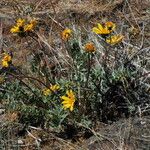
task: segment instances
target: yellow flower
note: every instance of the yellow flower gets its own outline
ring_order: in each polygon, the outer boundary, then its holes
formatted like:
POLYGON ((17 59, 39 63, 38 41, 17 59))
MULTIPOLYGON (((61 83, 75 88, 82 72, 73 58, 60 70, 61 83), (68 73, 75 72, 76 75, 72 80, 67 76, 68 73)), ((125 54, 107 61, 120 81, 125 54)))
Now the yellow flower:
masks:
POLYGON ((60 86, 56 84, 55 85, 51 85, 50 87, 43 90, 43 94, 46 96, 47 96, 53 92, 55 92, 59 90, 60 88, 60 86))
POLYGON ((24 26, 24 31, 27 32, 33 31, 34 27, 34 25, 32 24, 28 24, 24 26))
POLYGON ((24 26, 24 31, 27 32, 33 31, 33 30, 35 27, 37 23, 38 22, 34 19, 30 21, 30 23, 24 26))
POLYGON ((25 19, 18 19, 15 26, 13 26, 10 30, 11 33, 18 33, 18 35, 23 36, 24 36, 26 31, 27 32, 33 31, 34 27, 35 28, 37 21, 35 19, 31 20, 28 24, 25 22, 25 19))
POLYGON ((56 84, 55 85, 51 85, 50 88, 51 91, 55 92, 59 90, 60 88, 60 86, 56 84))
POLYGON ((63 100, 62 105, 63 103, 63 107, 66 111, 66 109, 70 109, 70 111, 73 111, 74 107, 75 99, 75 95, 73 91, 71 90, 67 90, 66 93, 67 96, 62 96, 61 99, 63 100))
POLYGON ((65 29, 64 32, 63 30, 61 35, 63 40, 65 40, 65 41, 69 39, 71 35, 72 31, 71 29, 65 29))
POLYGON ((99 34, 106 35, 111 33, 110 29, 109 31, 108 28, 104 27, 100 24, 98 22, 98 27, 94 27, 92 30, 94 33, 99 34))
POLYGON ((10 31, 12 33, 17 33, 25 31, 24 30, 25 19, 18 19, 16 25, 11 28, 10 31))
POLYGON ((7 61, 2 61, 2 66, 4 67, 8 67, 9 65, 7 61))
POLYGON ((93 43, 91 42, 87 43, 86 43, 84 47, 86 52, 95 52, 96 49, 93 43))
POLYGON ((36 19, 32 19, 30 22, 31 25, 32 23, 34 27, 35 25, 36 27, 37 21, 36 19))
POLYGON ((11 58, 12 60, 11 56, 5 53, 4 52, 4 56, 2 60, 2 66, 4 67, 8 67, 10 62, 11 62, 11 58))
POLYGON ((95 26, 92 30, 94 33, 103 35, 107 35, 111 33, 113 30, 114 32, 114 30, 116 26, 114 23, 110 22, 106 22, 104 26, 102 24, 98 23, 96 28, 95 26))
POLYGON ((48 96, 51 92, 51 90, 47 88, 43 90, 43 95, 48 96))
POLYGON ((20 27, 24 26, 25 22, 25 19, 20 19, 20 17, 17 21, 16 25, 19 27, 20 27))
POLYGON ((106 39, 106 42, 109 44, 114 45, 121 42, 123 40, 124 36, 122 35, 116 35, 112 36, 106 39))
POLYGON ((12 33, 16 33, 20 32, 20 28, 17 26, 15 26, 11 28, 10 31, 12 33))
POLYGON ((10 62, 11 60, 11 56, 5 53, 4 52, 4 56, 3 60, 6 61, 10 62))
POLYGON ((113 22, 107 22, 106 21, 105 26, 108 30, 113 31, 115 30, 116 26, 113 22))

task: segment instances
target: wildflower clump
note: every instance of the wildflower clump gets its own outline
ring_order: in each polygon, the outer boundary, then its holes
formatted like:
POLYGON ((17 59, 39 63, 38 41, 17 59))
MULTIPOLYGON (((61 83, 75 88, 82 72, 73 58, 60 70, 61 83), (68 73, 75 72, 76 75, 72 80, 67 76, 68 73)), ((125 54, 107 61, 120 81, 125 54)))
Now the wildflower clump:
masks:
POLYGON ((11 64, 12 58, 9 54, 5 53, 4 52, 4 56, 2 60, 2 67, 9 67, 10 62, 11 64))
POLYGON ((55 85, 51 85, 50 87, 43 90, 43 95, 47 96, 53 92, 54 92, 54 93, 60 89, 60 86, 56 84, 55 85))
POLYGON ((63 100, 62 105, 63 103, 63 107, 66 111, 66 109, 70 109, 70 111, 73 111, 74 107, 75 99, 75 95, 73 91, 71 90, 67 90, 66 93, 67 96, 62 96, 61 99, 63 100))
POLYGON ((94 27, 92 30, 93 32, 100 35, 104 38, 105 42, 111 45, 114 45, 119 43, 123 40, 124 36, 122 35, 112 35, 113 32, 116 28, 116 24, 112 22, 105 22, 107 23, 103 24, 98 23, 98 27, 94 27))
POLYGON ((22 33, 24 30, 25 19, 18 19, 15 26, 13 26, 10 30, 11 33, 22 33))
POLYGON ((106 39, 106 42, 111 45, 114 45, 119 43, 123 40, 124 36, 122 35, 113 35, 115 36, 110 36, 110 37, 106 39))
POLYGON ((96 51, 96 49, 93 43, 91 42, 89 42, 85 44, 84 48, 86 52, 91 52, 89 53, 94 52, 96 51))
POLYGON ((104 25, 99 23, 98 23, 96 28, 95 26, 92 30, 94 33, 99 34, 103 36, 105 35, 106 36, 113 32, 114 31, 116 27, 115 23, 111 22, 106 22, 104 25))
POLYGON ((37 23, 38 22, 34 19, 29 22, 28 22, 24 19, 20 19, 22 18, 18 19, 16 22, 16 26, 15 24, 10 30, 11 33, 14 33, 19 35, 20 36, 25 36, 28 32, 32 32, 34 29, 37 23))
POLYGON ((65 41, 66 41, 70 38, 72 31, 73 30, 66 28, 68 29, 63 30, 61 34, 62 39, 65 41))

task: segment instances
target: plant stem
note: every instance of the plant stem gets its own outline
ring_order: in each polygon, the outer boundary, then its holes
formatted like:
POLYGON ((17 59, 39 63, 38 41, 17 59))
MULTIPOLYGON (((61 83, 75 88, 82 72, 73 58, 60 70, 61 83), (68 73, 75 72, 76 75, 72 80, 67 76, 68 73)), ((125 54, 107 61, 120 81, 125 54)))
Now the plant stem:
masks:
POLYGON ((86 89, 88 89, 89 77, 90 77, 91 65, 91 55, 92 54, 88 53, 88 57, 87 66, 87 71, 86 78, 85 87, 84 98, 83 103, 84 105, 82 106, 85 106, 85 110, 83 111, 87 110, 86 111, 90 110, 90 103, 88 99, 87 98, 87 94, 88 94, 86 89))

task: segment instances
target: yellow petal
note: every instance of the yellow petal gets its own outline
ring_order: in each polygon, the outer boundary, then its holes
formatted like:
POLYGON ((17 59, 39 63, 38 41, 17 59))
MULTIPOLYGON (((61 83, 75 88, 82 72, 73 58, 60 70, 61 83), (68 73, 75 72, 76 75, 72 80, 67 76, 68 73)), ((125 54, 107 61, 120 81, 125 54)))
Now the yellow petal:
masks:
POLYGON ((70 101, 63 101, 62 104, 71 104, 70 101))
POLYGON ((11 28, 10 31, 12 33, 18 33, 19 31, 19 27, 17 26, 15 26, 11 28))
POLYGON ((11 56, 7 54, 6 53, 3 59, 5 61, 10 62, 11 60, 11 56))
POLYGON ((33 24, 35 26, 37 24, 37 20, 35 19, 34 19, 30 21, 30 24, 33 24))
POLYGON ((50 89, 44 89, 43 92, 44 95, 47 96, 51 93, 50 89))
POLYGON ((100 30, 96 27, 95 26, 92 30, 93 32, 97 34, 101 34, 100 30))
POLYGON ((69 97, 63 96, 60 98, 65 101, 69 101, 71 99, 67 98, 69 97))
POLYGON ((69 96, 70 91, 68 90, 67 89, 66 94, 69 96))
POLYGON ((73 111, 73 106, 71 106, 70 109, 70 111, 73 111))
POLYGON ((17 26, 19 27, 24 26, 25 20, 26 19, 21 19, 20 17, 17 21, 17 26))
POLYGON ((8 67, 8 62, 6 61, 2 61, 2 66, 4 67, 8 67))
POLYGON ((66 30, 62 31, 61 35, 63 40, 68 40, 71 35, 72 31, 71 29, 64 29, 66 30))
POLYGON ((106 22, 105 25, 106 28, 111 31, 114 31, 116 27, 116 24, 112 22, 106 22))
POLYGON ((50 89, 54 92, 56 92, 59 88, 60 90, 60 86, 56 84, 51 86, 50 85, 50 89))
POLYGON ((123 40, 124 36, 120 35, 115 35, 113 36, 112 36, 107 39, 106 40, 107 43, 113 45, 114 45, 121 42, 123 40))
POLYGON ((99 23, 98 24, 98 28, 99 30, 103 30, 103 26, 99 23))
POLYGON ((66 108, 69 108, 70 106, 70 104, 64 104, 65 109, 66 108))
POLYGON ((33 30, 34 26, 33 24, 27 24, 26 26, 25 24, 24 31, 29 32, 33 30))

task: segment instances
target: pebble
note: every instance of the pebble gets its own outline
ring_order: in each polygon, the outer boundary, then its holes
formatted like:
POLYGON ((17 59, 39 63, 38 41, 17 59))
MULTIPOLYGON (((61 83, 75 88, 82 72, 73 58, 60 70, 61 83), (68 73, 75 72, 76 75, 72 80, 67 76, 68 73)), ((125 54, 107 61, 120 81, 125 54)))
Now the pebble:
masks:
POLYGON ((23 145, 25 143, 23 141, 19 139, 18 142, 19 145, 23 145))

